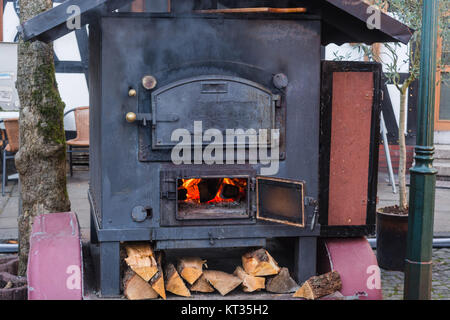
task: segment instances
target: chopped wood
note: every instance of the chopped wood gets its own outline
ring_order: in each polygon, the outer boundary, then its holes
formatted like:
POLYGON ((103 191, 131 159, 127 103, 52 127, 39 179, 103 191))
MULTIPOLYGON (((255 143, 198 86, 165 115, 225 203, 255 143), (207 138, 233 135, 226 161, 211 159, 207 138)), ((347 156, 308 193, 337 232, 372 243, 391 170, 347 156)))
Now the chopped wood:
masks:
POLYGON ((191 296, 189 289, 186 286, 184 282, 178 273, 174 265, 172 264, 168 264, 165 270, 165 286, 166 290, 174 294, 181 296, 187 297, 191 296))
POLYGON ((247 253, 242 256, 242 264, 245 271, 249 274, 255 276, 265 276, 278 274, 280 272, 280 268, 277 263, 266 250, 262 248, 252 252, 247 253))
POLYGON ((210 293, 215 291, 214 289, 209 283, 206 279, 204 275, 202 273, 202 276, 190 287, 190 291, 206 293, 210 293))
POLYGON ((158 271, 157 272, 152 278, 149 282, 153 289, 164 299, 166 299, 166 295, 164 283, 164 276, 162 268, 162 252, 158 252, 156 260, 157 260, 157 267, 158 271))
POLYGON ((205 270, 203 273, 206 279, 214 288, 218 290, 221 295, 224 296, 233 290, 241 284, 242 280, 238 277, 221 271, 209 270, 205 270))
POLYGON ((127 244, 125 248, 127 253, 127 258, 124 259, 129 267, 146 281, 149 281, 158 271, 157 267, 157 263, 152 249, 149 243, 138 243, 134 244, 127 244))
POLYGON ((191 285, 195 283, 197 279, 199 279, 203 273, 203 266, 207 261, 197 257, 186 257, 179 260, 177 268, 178 273, 191 285))
POLYGON ((239 265, 234 271, 234 275, 238 277, 242 280, 242 285, 244 293, 245 292, 251 292, 258 291, 265 288, 265 278, 261 277, 258 277, 250 275, 243 270, 239 265))
POLYGON ((224 184, 221 191, 220 196, 223 199, 228 199, 237 198, 239 195, 239 187, 229 184, 224 184))
POLYGON ((267 280, 266 290, 273 293, 281 293, 279 294, 287 293, 291 293, 296 291, 299 289, 299 285, 291 278, 288 268, 282 268, 278 275, 272 277, 267 280))
POLYGON ((9 289, 13 287, 13 282, 10 281, 9 280, 3 288, 4 289, 9 289))
POLYGON ((341 279, 339 274, 337 271, 333 271, 319 276, 314 276, 307 280, 297 292, 292 296, 295 297, 305 298, 310 300, 314 300, 324 296, 332 294, 337 291, 341 290, 342 284, 341 279))
POLYGON ((158 297, 158 293, 152 288, 150 284, 141 278, 140 276, 130 269, 125 273, 123 280, 124 294, 127 299, 133 300, 154 299, 158 297))

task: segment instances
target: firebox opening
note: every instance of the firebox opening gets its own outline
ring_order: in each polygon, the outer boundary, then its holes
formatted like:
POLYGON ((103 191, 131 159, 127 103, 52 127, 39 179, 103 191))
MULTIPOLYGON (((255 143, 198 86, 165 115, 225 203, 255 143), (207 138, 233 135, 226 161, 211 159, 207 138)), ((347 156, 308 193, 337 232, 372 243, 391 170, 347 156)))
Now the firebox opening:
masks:
POLYGON ((248 218, 248 177, 209 177, 205 178, 189 178, 177 180, 177 219, 223 219, 248 218))

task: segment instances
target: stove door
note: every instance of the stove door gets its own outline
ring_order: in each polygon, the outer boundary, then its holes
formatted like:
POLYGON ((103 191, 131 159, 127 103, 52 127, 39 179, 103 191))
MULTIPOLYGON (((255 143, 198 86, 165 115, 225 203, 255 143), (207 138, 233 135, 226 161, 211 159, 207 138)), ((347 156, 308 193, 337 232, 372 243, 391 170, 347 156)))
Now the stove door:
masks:
MULTIPOLYGON (((219 75, 206 75, 182 80, 163 87, 152 93, 152 149, 171 149, 178 143, 172 140, 172 133, 178 129, 187 129, 192 136, 195 132, 194 123, 200 124, 200 132, 209 129, 217 129, 224 133, 228 129, 255 130, 256 134, 261 129, 269 130, 275 128, 275 106, 280 97, 274 94, 268 89, 256 83, 242 78, 219 75)), ((248 133, 244 132, 244 136, 248 133)))
POLYGON ((305 186, 305 182, 278 178, 260 177, 256 177, 257 209, 257 219, 289 225, 303 228, 305 224, 304 210, 305 204, 304 196, 305 186))

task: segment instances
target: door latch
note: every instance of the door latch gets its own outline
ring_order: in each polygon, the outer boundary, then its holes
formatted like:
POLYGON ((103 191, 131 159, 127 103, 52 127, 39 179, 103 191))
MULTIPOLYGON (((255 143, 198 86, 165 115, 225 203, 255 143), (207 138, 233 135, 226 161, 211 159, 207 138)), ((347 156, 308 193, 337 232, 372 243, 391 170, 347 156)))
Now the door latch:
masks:
POLYGON ((308 206, 313 206, 314 208, 313 216, 312 218, 310 230, 312 231, 315 229, 319 215, 319 204, 318 200, 311 197, 305 197, 305 205, 308 206))
POLYGON ((160 193, 160 198, 163 199, 172 200, 176 200, 176 192, 170 191, 165 191, 160 193))

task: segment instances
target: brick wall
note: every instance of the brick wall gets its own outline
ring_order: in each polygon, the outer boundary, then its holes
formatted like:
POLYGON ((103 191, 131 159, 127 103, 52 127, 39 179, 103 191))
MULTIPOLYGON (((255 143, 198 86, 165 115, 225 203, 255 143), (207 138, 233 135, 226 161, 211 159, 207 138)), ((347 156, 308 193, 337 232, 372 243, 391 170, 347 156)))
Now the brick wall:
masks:
MULTIPOLYGON (((392 163, 394 174, 398 174, 399 154, 399 146, 397 145, 389 145, 389 147, 392 163)), ((384 145, 382 144, 380 145, 379 154, 379 172, 388 172, 388 170, 386 158, 385 154, 384 145)), ((407 150, 407 169, 411 168, 412 166, 414 154, 414 146, 406 146, 407 150)))

